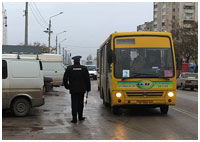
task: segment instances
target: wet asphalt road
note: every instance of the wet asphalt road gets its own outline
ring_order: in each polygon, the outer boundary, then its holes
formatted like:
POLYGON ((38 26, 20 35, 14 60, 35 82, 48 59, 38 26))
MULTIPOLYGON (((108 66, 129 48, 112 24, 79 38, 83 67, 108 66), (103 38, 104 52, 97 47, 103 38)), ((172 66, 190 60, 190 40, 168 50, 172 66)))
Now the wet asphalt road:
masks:
POLYGON ((184 91, 178 90, 177 102, 176 106, 171 106, 167 115, 161 115, 159 109, 147 109, 141 108, 136 110, 126 109, 122 109, 120 115, 113 115, 110 110, 103 105, 97 90, 97 82, 92 80, 92 90, 89 95, 88 102, 84 109, 84 115, 87 117, 85 121, 74 124, 71 123, 71 98, 69 92, 63 88, 65 87, 55 88, 53 92, 46 93, 45 99, 46 105, 32 109, 31 114, 26 117, 13 117, 9 111, 3 112, 2 123, 2 139, 5 140, 198 140, 198 91, 184 91))

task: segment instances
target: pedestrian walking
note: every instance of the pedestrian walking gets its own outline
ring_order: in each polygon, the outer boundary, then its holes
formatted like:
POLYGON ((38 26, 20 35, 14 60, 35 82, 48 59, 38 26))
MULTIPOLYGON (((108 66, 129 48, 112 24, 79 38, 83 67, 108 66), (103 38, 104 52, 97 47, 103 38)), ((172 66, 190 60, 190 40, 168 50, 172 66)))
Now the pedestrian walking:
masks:
POLYGON ((68 66, 65 72, 63 79, 63 83, 66 89, 70 90, 71 98, 72 117, 72 123, 77 123, 77 114, 78 116, 79 121, 85 120, 85 117, 83 117, 84 98, 85 91, 86 92, 88 93, 91 89, 91 86, 89 74, 86 66, 80 65, 80 62, 81 56, 75 56, 72 58, 74 61, 74 65, 68 66))

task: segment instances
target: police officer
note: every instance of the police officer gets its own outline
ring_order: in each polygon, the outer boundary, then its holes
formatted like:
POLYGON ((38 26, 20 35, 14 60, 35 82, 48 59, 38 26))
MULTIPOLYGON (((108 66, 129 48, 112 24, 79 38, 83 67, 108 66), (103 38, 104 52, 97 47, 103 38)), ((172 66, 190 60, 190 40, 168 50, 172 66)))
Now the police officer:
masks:
POLYGON ((85 120, 85 117, 83 117, 84 98, 84 94, 87 90, 88 93, 91 89, 91 87, 89 75, 87 68, 87 67, 80 65, 80 60, 81 56, 75 56, 72 58, 74 61, 74 65, 68 66, 65 72, 63 80, 63 85, 64 83, 65 88, 70 90, 71 98, 72 116, 72 123, 77 123, 77 113, 79 121, 85 120))

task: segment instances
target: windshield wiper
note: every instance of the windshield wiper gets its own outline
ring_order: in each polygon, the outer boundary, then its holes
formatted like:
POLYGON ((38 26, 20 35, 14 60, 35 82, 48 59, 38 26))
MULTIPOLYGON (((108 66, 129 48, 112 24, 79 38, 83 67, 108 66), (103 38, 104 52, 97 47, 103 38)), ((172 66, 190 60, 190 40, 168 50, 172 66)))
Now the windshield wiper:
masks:
POLYGON ((169 78, 167 77, 163 77, 156 75, 150 77, 155 78, 153 77, 158 78, 159 78, 167 80, 169 80, 169 78))
POLYGON ((128 77, 123 77, 122 80, 133 78, 137 77, 141 75, 148 75, 148 78, 159 78, 167 80, 169 80, 169 78, 165 77, 161 77, 157 75, 153 74, 139 73, 134 73, 135 75, 128 77), (151 75, 151 76, 150 77, 150 75, 151 75))

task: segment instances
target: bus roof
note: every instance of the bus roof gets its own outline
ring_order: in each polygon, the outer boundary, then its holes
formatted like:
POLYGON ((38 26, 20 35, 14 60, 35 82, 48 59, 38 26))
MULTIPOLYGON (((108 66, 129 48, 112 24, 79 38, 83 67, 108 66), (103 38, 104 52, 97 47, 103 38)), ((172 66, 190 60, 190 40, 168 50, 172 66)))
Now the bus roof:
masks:
POLYGON ((162 35, 165 36, 163 35, 167 36, 171 36, 171 33, 167 32, 152 32, 148 31, 150 32, 144 31, 140 31, 138 32, 117 32, 110 34, 113 36, 119 36, 134 35, 162 35))
POLYGON ((167 32, 156 32, 144 31, 140 31, 138 32, 115 32, 110 35, 100 46, 100 49, 107 41, 108 43, 108 41, 111 37, 120 36, 137 35, 156 35, 160 36, 158 35, 163 36, 167 36, 171 37, 171 33, 167 32))

